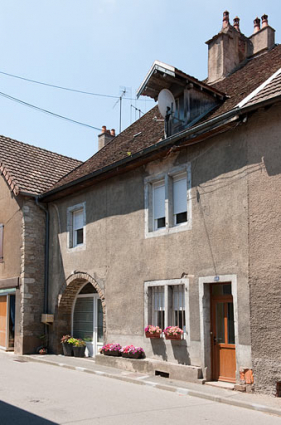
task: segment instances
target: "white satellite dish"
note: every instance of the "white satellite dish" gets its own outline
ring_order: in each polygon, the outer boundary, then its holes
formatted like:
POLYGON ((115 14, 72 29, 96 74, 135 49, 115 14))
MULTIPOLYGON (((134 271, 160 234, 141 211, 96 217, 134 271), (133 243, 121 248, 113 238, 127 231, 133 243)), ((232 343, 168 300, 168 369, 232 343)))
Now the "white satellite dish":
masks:
POLYGON ((175 108, 176 106, 174 97, 170 90, 166 89, 162 89, 159 94, 158 97, 158 108, 161 115, 165 118, 165 117, 167 113, 167 108, 170 108, 171 111, 175 112, 175 108))

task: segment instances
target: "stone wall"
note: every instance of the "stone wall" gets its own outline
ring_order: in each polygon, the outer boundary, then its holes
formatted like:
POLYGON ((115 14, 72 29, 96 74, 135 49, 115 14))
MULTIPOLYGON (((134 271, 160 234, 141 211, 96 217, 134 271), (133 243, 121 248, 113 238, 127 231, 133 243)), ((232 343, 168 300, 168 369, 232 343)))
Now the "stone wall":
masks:
POLYGON ((45 241, 45 212, 40 209, 32 198, 24 198, 22 210, 23 214, 22 223, 21 269, 20 274, 20 295, 21 299, 20 306, 20 320, 18 324, 18 329, 19 335, 18 342, 15 348, 15 352, 25 354, 34 353, 37 347, 42 343, 39 337, 44 334, 44 327, 41 321, 41 317, 44 307, 44 263, 45 241))

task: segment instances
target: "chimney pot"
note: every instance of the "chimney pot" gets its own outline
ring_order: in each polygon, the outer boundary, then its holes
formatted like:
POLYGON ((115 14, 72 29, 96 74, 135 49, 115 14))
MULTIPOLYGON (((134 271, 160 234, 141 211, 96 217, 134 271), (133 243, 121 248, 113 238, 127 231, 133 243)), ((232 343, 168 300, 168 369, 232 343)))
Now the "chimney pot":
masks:
POLYGON ((235 29, 239 32, 240 32, 239 24, 240 20, 239 17, 236 16, 233 21, 233 25, 235 29))
POLYGON ((112 130, 107 129, 106 126, 102 126, 102 131, 100 135, 98 135, 98 150, 102 149, 102 148, 114 138, 115 134, 115 132, 113 136, 112 131, 112 130))
POLYGON ((260 29, 260 20, 257 16, 256 19, 254 21, 254 33, 258 32, 260 29))
POLYGON ((268 26, 268 15, 265 14, 261 17, 262 21, 262 28, 264 28, 268 26))
POLYGON ((115 129, 111 129, 111 132, 110 132, 113 137, 115 137, 115 129))
POLYGON ((227 28, 229 25, 229 12, 227 11, 226 10, 223 14, 223 28, 227 28))

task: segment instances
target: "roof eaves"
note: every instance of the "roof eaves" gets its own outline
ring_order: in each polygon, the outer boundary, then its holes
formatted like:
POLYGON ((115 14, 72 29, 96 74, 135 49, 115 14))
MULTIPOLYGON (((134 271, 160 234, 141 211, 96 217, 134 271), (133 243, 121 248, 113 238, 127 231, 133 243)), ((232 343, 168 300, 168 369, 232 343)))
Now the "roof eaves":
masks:
POLYGON ((40 195, 39 198, 43 199, 52 195, 58 192, 76 185, 110 171, 116 168, 120 167, 141 157, 149 154, 154 151, 167 146, 183 138, 189 137, 193 137, 197 132, 204 133, 208 132, 208 128, 220 123, 224 125, 226 120, 235 118, 234 119, 238 118, 237 112, 239 114, 239 109, 233 109, 219 116, 204 122, 198 124, 191 128, 182 131, 174 135, 162 140, 157 143, 134 154, 128 157, 126 157, 120 160, 79 178, 70 182, 69 182, 62 186, 55 188, 40 195))
POLYGON ((167 74, 173 77, 175 77, 175 68, 172 66, 156 60, 153 64, 145 78, 138 89, 136 94, 137 98, 139 98, 145 89, 147 85, 149 80, 155 71, 159 71, 165 74, 167 74))

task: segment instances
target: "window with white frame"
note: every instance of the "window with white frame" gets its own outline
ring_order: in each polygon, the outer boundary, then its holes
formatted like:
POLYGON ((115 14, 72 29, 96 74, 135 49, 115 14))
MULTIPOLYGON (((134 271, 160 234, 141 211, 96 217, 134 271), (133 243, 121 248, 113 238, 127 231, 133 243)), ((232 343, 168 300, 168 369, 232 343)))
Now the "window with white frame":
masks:
POLYGON ((74 211, 72 214, 73 226, 73 247, 77 246, 78 245, 83 244, 83 232, 84 222, 83 218, 84 212, 83 214, 83 209, 79 209, 81 210, 74 211))
POLYGON ((176 167, 170 171, 156 176, 149 177, 145 179, 145 233, 146 237, 162 235, 190 229, 191 227, 191 189, 190 164, 184 166, 176 167))
POLYGON ((85 217, 85 202, 71 207, 67 211, 68 233, 68 247, 70 248, 83 247, 85 243, 85 226, 86 222, 85 217))
POLYGON ((162 330, 168 326, 178 326, 186 332, 186 299, 188 296, 188 279, 173 279, 175 280, 145 282, 145 325, 151 324, 154 326, 159 326, 162 330))
POLYGON ((161 181, 153 184, 153 210, 154 230, 157 230, 161 228, 165 228, 166 224, 165 219, 165 181, 161 181))

